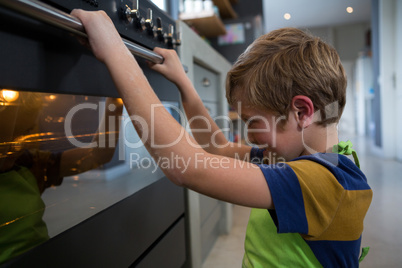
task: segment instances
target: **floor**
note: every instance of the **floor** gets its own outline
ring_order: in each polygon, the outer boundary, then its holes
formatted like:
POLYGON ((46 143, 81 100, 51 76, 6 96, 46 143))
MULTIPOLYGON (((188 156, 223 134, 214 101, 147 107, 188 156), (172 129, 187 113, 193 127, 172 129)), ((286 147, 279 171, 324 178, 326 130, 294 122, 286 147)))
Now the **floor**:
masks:
MULTIPOLYGON (((398 267, 402 267, 402 184, 402 163, 392 160, 386 160, 379 157, 373 151, 371 141, 365 138, 356 138, 351 139, 358 154, 362 170, 364 171, 373 190, 374 195, 372 203, 365 219, 365 229, 363 233, 362 246, 370 246, 370 251, 360 267, 364 268, 385 267, 389 268, 398 267)), ((209 255, 203 264, 203 268, 226 268, 241 267, 241 262, 244 251, 243 246, 249 211, 251 209, 234 205, 233 217, 233 227, 230 234, 219 237, 209 255)))

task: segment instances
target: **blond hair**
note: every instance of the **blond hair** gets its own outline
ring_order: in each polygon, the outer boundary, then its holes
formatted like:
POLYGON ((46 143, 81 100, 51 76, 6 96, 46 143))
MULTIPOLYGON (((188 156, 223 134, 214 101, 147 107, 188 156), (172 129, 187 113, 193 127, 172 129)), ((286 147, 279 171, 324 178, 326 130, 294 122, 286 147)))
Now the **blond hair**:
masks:
POLYGON ((227 75, 226 86, 226 96, 229 104, 234 106, 236 102, 243 101, 257 108, 272 112, 278 116, 283 116, 287 117, 290 111, 292 98, 298 95, 303 95, 309 97, 314 105, 315 112, 319 111, 321 118, 317 123, 325 126, 339 121, 346 102, 346 75, 335 49, 318 38, 296 28, 283 28, 264 35, 255 40, 240 56, 227 75))

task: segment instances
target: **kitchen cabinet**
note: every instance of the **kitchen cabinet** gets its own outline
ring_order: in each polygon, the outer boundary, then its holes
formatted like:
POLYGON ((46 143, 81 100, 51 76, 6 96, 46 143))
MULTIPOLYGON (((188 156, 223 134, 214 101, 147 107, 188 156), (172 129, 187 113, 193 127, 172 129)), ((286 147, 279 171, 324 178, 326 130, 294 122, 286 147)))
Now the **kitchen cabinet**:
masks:
POLYGON ((232 3, 228 0, 213 0, 214 5, 218 7, 220 15, 222 19, 235 19, 237 18, 237 14, 236 13, 233 9, 232 7, 232 3))
MULTIPOLYGON (((226 74, 232 66, 228 61, 188 27, 186 23, 179 21, 178 26, 179 30, 182 34, 182 42, 187 44, 186 47, 180 47, 179 52, 182 64, 188 67, 188 76, 193 83, 205 106, 213 118, 217 116, 227 116, 228 106, 225 96, 225 84, 226 74)), ((184 267, 200 268, 203 262, 208 255, 219 235, 225 234, 230 231, 232 223, 232 204, 224 202, 202 195, 190 190, 186 190, 186 216, 187 224, 186 228, 187 232, 187 261, 184 267)), ((228 129, 229 118, 228 120, 218 120, 216 122, 221 129, 228 129)), ((186 121, 181 123, 186 126, 186 121)))
POLYGON ((221 19, 236 19, 237 15, 232 6, 233 1, 225 0, 213 0, 214 5, 218 8, 220 14, 215 14, 214 10, 203 10, 199 12, 181 13, 179 17, 182 21, 186 22, 189 26, 195 29, 200 36, 204 36, 208 38, 216 37, 221 35, 225 35, 226 33, 225 27, 221 19))

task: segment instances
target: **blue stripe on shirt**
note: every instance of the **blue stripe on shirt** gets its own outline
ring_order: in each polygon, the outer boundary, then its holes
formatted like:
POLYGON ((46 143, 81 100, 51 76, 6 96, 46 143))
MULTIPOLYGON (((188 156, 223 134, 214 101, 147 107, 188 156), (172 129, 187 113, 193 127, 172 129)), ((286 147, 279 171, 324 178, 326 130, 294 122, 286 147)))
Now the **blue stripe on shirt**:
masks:
POLYGON ((319 261, 325 268, 351 267, 359 267, 359 259, 361 240, 361 236, 359 239, 351 241, 313 241, 305 240, 312 250, 319 261))
POLYGON ((265 149, 260 149, 256 147, 252 147, 251 149, 250 156, 250 162, 258 164, 258 163, 262 163, 263 159, 263 153, 265 149))
POLYGON ((285 163, 280 163, 273 165, 259 165, 260 168, 268 184, 274 204, 277 218, 281 224, 278 227, 278 233, 290 233, 295 232, 304 234, 308 234, 308 227, 301 188, 297 177, 293 170, 285 163))

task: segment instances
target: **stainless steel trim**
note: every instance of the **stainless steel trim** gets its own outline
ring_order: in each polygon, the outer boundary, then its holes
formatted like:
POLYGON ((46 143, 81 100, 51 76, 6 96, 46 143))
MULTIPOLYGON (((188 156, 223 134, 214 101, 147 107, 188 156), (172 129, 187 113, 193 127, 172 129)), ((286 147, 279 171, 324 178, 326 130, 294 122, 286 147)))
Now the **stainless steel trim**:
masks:
MULTIPOLYGON (((34 0, 0 0, 0 4, 14 10, 34 18, 66 30, 81 36, 87 37, 83 26, 81 22, 76 18, 47 4, 34 0)), ((164 59, 162 56, 150 50, 140 46, 132 42, 122 38, 123 41, 133 55, 139 56, 148 60, 155 63, 162 63, 164 59)))

